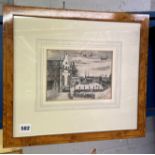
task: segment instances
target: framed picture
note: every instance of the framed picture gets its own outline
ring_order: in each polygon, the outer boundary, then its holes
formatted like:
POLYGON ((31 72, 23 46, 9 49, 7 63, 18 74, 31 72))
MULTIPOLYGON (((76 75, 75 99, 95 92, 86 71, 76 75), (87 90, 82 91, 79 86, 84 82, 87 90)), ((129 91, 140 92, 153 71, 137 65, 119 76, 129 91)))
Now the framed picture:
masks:
POLYGON ((145 115, 147 68, 148 28, 149 16, 143 15, 120 13, 108 13, 98 12, 80 11, 14 6, 4 6, 4 22, 3 69, 3 93, 4 110, 3 117, 4 139, 4 147, 15 146, 27 146, 31 145, 61 143, 122 138, 128 138, 144 136, 145 132, 145 115))

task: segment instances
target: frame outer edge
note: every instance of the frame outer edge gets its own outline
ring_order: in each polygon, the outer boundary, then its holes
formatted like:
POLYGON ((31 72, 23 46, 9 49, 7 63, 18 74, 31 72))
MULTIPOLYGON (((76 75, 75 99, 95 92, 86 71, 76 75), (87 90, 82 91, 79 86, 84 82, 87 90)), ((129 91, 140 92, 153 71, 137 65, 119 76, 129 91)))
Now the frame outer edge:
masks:
MULTIPOLYGON (((85 18, 84 13, 85 11, 78 12, 78 10, 75 11, 71 10, 72 15, 69 15, 69 10, 62 10, 61 13, 63 15, 62 18, 72 19, 76 13, 76 19, 85 20, 103 21, 124 22, 136 22, 141 24, 142 26, 141 32, 143 37, 141 39, 140 44, 140 48, 141 52, 140 59, 139 81, 138 104, 139 107, 138 112, 138 128, 135 130, 127 130, 100 132, 82 133, 72 134, 52 135, 28 137, 14 138, 13 135, 13 15, 32 16, 41 17, 45 17, 42 12, 48 13, 47 17, 51 17, 56 18, 56 14, 60 9, 54 9, 54 15, 52 16, 49 14, 52 13, 52 9, 41 8, 35 8, 35 11, 33 12, 34 7, 4 6, 4 17, 3 19, 4 23, 3 42, 4 40, 3 53, 3 95, 3 101, 4 105, 3 116, 3 121, 4 133, 3 131, 4 139, 4 147, 21 146, 40 145, 45 144, 66 143, 87 141, 102 140, 114 139, 123 138, 121 139, 127 138, 131 138, 144 136, 145 130, 145 122, 146 118, 145 113, 146 91, 147 67, 147 50, 148 44, 144 41, 148 40, 148 15, 133 15, 135 14, 130 15, 125 13, 110 13, 111 16, 110 20, 107 16, 105 19, 105 15, 110 14, 106 13, 86 12, 87 16, 85 18), (36 15, 37 9, 42 10, 43 11, 36 15), (95 15, 101 14, 102 15, 99 17, 95 15), (65 13, 68 13, 66 18, 65 13), (22 14, 22 9, 24 10, 22 14), (5 60, 10 60, 12 61, 7 61, 5 60), (25 11, 28 10, 28 13, 25 11), (145 44, 145 46, 141 45, 145 44), (9 59, 9 55, 11 58, 9 59), (89 17, 94 16, 91 18, 89 17), (47 12, 50 11, 50 13, 47 12), (141 71, 144 70, 144 72, 141 71), (8 49, 9 46, 9 51, 8 49), (11 73, 10 71, 11 68, 11 73)), ((59 13, 59 19, 61 17, 59 13)))

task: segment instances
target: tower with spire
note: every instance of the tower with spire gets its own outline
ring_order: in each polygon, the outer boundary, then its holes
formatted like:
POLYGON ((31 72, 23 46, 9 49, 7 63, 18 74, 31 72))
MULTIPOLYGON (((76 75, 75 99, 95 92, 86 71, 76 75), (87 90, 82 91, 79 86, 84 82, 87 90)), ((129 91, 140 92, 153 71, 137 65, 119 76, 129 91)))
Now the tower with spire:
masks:
POLYGON ((70 69, 70 66, 68 58, 68 56, 67 52, 65 52, 63 61, 62 62, 62 81, 61 85, 63 89, 69 89, 69 85, 70 71, 69 73, 70 69))

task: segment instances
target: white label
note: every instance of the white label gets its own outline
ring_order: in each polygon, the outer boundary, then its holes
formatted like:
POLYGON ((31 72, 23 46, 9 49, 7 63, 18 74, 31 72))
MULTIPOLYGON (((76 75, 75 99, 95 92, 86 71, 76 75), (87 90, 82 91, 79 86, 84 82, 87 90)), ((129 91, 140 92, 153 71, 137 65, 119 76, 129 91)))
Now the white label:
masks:
POLYGON ((20 127, 20 132, 27 133, 31 132, 31 124, 21 124, 20 127))

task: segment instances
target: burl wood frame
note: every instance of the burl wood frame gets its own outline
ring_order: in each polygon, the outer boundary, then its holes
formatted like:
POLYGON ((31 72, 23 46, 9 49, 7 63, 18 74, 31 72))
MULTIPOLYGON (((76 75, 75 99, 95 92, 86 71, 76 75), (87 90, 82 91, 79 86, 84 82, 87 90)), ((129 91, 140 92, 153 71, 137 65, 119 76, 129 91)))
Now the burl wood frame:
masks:
POLYGON ((3 121, 4 147, 20 146, 37 145, 42 144, 65 143, 85 141, 115 139, 138 137, 145 135, 145 127, 146 115, 145 111, 146 95, 147 68, 148 32, 149 15, 143 15, 120 13, 105 13, 99 12, 79 11, 56 9, 41 8, 14 6, 4 6, 4 15, 3 20, 4 24, 3 37, 4 37, 3 42, 3 102, 4 106, 3 113, 3 121), (14 56, 14 48, 13 27, 13 23, 14 15, 21 16, 52 18, 69 19, 84 20, 99 21, 120 22, 139 23, 141 24, 140 50, 139 76, 138 106, 138 125, 137 123, 138 128, 135 130, 126 130, 116 131, 100 132, 69 134, 54 135, 40 136, 29 137, 15 138, 13 136, 13 99, 14 91, 13 93, 14 56))
POLYGON ((13 151, 7 152, 3 153, 5 154, 23 154, 23 150, 22 149, 18 149, 13 151))

